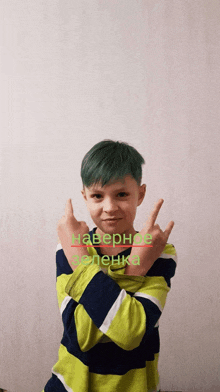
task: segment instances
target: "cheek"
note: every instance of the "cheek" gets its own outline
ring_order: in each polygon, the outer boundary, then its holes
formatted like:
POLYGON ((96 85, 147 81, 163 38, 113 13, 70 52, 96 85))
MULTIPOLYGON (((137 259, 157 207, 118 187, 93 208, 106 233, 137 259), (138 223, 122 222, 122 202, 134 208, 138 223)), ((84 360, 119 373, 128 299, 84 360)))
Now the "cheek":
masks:
POLYGON ((88 205, 89 210, 91 215, 95 215, 94 216, 98 214, 100 209, 98 206, 92 203, 88 205))
POLYGON ((136 207, 135 203, 129 203, 126 205, 124 205, 124 211, 126 215, 127 219, 131 220, 132 219, 133 219, 136 213, 136 207))

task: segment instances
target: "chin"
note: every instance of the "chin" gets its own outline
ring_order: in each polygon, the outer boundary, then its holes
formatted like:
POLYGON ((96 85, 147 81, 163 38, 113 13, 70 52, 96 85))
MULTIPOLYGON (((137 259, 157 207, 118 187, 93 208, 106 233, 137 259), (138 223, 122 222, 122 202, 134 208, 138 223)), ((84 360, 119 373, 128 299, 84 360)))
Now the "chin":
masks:
POLYGON ((101 230, 107 234, 120 234, 124 233, 125 229, 126 228, 112 227, 103 227, 101 230))
POLYGON ((116 233, 121 234, 117 232, 120 230, 117 230, 117 229, 113 227, 107 228, 104 227, 100 229, 102 230, 102 231, 107 234, 118 234, 116 233))

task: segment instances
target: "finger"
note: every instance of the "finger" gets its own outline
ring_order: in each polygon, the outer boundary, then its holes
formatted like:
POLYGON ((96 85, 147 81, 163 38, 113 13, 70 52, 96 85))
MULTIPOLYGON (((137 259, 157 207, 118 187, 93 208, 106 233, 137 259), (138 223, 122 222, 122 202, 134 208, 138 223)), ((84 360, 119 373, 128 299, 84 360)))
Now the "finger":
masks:
POLYGON ((149 225, 152 226, 154 225, 158 215, 160 209, 164 201, 163 199, 159 199, 158 202, 156 202, 154 207, 149 216, 148 221, 147 219, 147 224, 151 224, 149 225))
POLYGON ((66 218, 68 216, 72 216, 73 214, 73 209, 71 199, 68 199, 65 207, 65 214, 66 218))
POLYGON ((175 221, 170 221, 167 226, 164 232, 165 235, 168 240, 168 238, 173 228, 175 223, 173 222, 175 221))

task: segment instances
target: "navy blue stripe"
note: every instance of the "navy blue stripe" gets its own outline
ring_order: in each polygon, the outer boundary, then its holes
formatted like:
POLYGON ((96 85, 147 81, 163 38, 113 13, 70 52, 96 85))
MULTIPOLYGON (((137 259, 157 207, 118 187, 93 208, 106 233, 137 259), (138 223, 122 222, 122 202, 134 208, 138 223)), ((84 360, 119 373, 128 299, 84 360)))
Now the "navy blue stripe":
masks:
POLYGON ((158 328, 148 329, 145 334, 139 346, 133 350, 129 351, 124 350, 118 346, 114 342, 104 343, 99 343, 91 349, 85 352, 81 351, 78 343, 76 327, 75 323, 74 312, 78 304, 72 299, 67 305, 63 313, 64 333, 61 342, 66 348, 68 352, 79 359, 84 365, 88 366, 91 372, 102 374, 117 374, 121 375, 134 368, 145 368, 145 361, 150 361, 154 360, 154 354, 159 352, 159 335, 158 328))
POLYGON ((170 279, 174 276, 176 268, 176 262, 171 258, 168 259, 158 258, 154 263, 145 276, 163 276, 165 279, 168 286, 169 287, 171 287, 170 279))
POLYGON ((68 352, 76 357, 80 360, 87 366, 89 365, 88 352, 83 353, 80 349, 77 338, 77 333, 75 321, 74 312, 78 304, 73 300, 68 303, 62 315, 63 317, 64 330, 63 337, 61 341, 61 344, 65 346, 68 352))
POLYGON ((44 389, 45 392, 66 392, 66 390, 61 382, 56 376, 57 375, 52 374, 52 376, 47 383, 44 389))
POLYGON ((146 368, 146 361, 152 361, 155 359, 154 354, 159 353, 160 345, 159 337, 158 328, 155 328, 151 335, 145 335, 140 345, 136 348, 130 351, 127 351, 122 349, 113 343, 107 343, 99 344, 92 348, 89 353, 91 363, 89 367, 90 372, 101 374, 113 374, 122 375, 132 369, 146 368))
POLYGON ((57 273, 57 277, 61 275, 62 274, 68 274, 66 275, 73 273, 73 271, 69 264, 67 259, 64 253, 63 249, 61 249, 56 252, 56 257, 57 273))
POLYGON ((83 293, 79 301, 84 307, 86 311, 89 315, 97 327, 99 328, 102 324, 107 314, 112 306, 116 300, 121 291, 120 287, 112 278, 107 275, 102 271, 99 271, 93 278, 89 283, 83 293))
POLYGON ((71 299, 66 306, 62 314, 62 317, 63 323, 67 329, 71 332, 72 332, 72 324, 74 327, 75 330, 75 321, 73 324, 74 318, 74 314, 75 310, 78 305, 78 304, 75 300, 71 299))
POLYGON ((154 361, 154 354, 159 353, 160 347, 159 335, 158 328, 154 328, 150 334, 145 334, 140 345, 135 349, 128 351, 124 350, 112 342, 106 343, 99 343, 97 344, 87 352, 82 352, 79 347, 77 340, 76 334, 70 336, 65 332, 61 343, 67 348, 68 352, 79 359, 84 365, 89 367, 89 372, 100 374, 111 374, 122 375, 132 369, 146 368, 146 361, 154 361))
POLYGON ((133 297, 140 302, 143 306, 146 314, 147 320, 146 329, 147 331, 151 331, 154 327, 162 313, 156 304, 155 304, 151 301, 150 300, 143 297, 137 296, 133 297))

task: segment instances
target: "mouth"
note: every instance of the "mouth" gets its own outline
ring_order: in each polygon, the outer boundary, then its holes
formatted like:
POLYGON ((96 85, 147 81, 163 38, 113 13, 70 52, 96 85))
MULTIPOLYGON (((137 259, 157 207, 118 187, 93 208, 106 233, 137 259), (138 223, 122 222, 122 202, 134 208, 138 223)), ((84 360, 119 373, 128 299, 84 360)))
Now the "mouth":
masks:
POLYGON ((112 222, 116 222, 122 219, 123 218, 109 218, 111 219, 106 219, 102 221, 109 223, 112 222))

